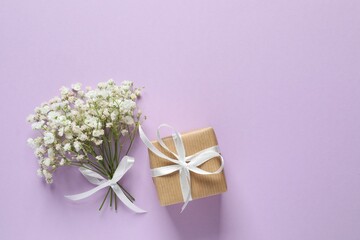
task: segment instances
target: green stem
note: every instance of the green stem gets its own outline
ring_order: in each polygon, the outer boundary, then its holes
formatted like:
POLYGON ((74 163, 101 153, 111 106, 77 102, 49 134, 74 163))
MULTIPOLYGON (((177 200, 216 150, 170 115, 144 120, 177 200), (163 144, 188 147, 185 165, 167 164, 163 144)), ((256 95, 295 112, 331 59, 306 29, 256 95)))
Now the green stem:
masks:
POLYGON ((137 125, 136 124, 134 131, 133 129, 133 133, 131 137, 130 138, 130 143, 128 148, 125 154, 126 156, 128 154, 131 148, 133 143, 136 136, 137 129, 137 125))
POLYGON ((117 197, 115 195, 115 211, 117 211, 117 197))
POLYGON ((99 209, 99 212, 101 210, 106 200, 111 189, 111 187, 109 187, 109 188, 106 195, 105 196, 104 200, 103 200, 101 205, 99 209))
POLYGON ((117 138, 114 142, 114 146, 115 150, 113 161, 115 164, 115 168, 117 167, 119 158, 118 155, 118 141, 117 138))
POLYGON ((89 162, 90 165, 97 169, 99 170, 97 171, 101 171, 102 175, 107 176, 108 174, 104 168, 102 167, 100 166, 102 165, 97 165, 91 162, 89 162))
POLYGON ((113 190, 110 188, 111 191, 110 196, 110 207, 112 207, 113 194, 113 190))
POLYGON ((103 160, 99 162, 101 163, 101 164, 108 173, 111 173, 112 171, 109 166, 110 165, 106 164, 108 162, 108 158, 106 153, 103 149, 103 147, 100 147, 101 152, 103 157, 103 160))
POLYGON ((114 197, 115 207, 115 211, 117 211, 117 197, 114 191, 114 197))
POLYGON ((113 163, 112 159, 113 161, 113 159, 110 143, 111 143, 110 138, 109 140, 106 136, 105 138, 106 139, 105 150, 107 151, 108 155, 108 160, 107 158, 109 166, 109 167, 111 170, 111 172, 114 172, 115 171, 113 163))
POLYGON ((135 200, 135 198, 123 187, 118 183, 118 185, 122 190, 128 199, 132 202, 136 201, 135 200))

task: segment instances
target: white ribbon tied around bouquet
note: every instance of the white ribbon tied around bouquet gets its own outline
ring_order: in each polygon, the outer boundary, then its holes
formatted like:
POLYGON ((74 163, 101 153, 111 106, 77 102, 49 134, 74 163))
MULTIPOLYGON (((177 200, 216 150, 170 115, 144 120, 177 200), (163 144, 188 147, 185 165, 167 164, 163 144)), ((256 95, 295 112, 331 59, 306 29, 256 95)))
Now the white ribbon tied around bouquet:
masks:
POLYGON ((139 131, 140 137, 149 150, 151 150, 154 154, 175 164, 167 166, 152 169, 152 176, 157 177, 167 175, 177 171, 179 171, 180 181, 180 185, 183 198, 184 202, 181 212, 185 209, 188 203, 192 200, 191 191, 191 185, 190 172, 202 175, 207 175, 216 174, 220 173, 223 169, 224 165, 224 158, 220 155, 218 146, 214 146, 203 150, 195 154, 190 156, 186 156, 185 149, 182 138, 180 133, 178 132, 172 127, 166 124, 161 124, 157 130, 157 140, 161 147, 171 154, 175 158, 170 158, 157 149, 150 141, 145 134, 141 126, 139 126, 139 131), (160 136, 160 129, 164 127, 172 129, 174 133, 173 135, 173 139, 177 153, 172 152, 164 143, 160 136), (221 161, 220 167, 214 172, 210 172, 200 169, 199 166, 215 157, 219 157, 221 161))
POLYGON ((128 156, 124 156, 120 162, 118 166, 113 175, 112 179, 106 179, 99 174, 89 169, 84 168, 80 166, 79 170, 88 181, 93 184, 98 186, 88 191, 79 194, 64 196, 67 198, 74 201, 77 201, 88 197, 100 190, 107 187, 111 187, 119 199, 130 209, 136 213, 145 213, 146 211, 138 207, 128 199, 122 190, 117 183, 133 165, 135 161, 133 157, 128 156))

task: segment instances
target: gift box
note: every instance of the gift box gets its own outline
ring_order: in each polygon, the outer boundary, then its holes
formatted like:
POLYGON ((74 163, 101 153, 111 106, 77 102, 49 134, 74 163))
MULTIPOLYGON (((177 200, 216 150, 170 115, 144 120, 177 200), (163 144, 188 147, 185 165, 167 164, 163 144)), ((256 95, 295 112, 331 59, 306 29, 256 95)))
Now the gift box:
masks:
MULTIPOLYGON (((227 188, 224 170, 216 174, 202 175, 190 171, 190 175, 191 197, 193 200, 219 194, 226 192, 227 188)), ((181 191, 179 171, 177 171, 163 176, 152 177, 156 187, 159 200, 161 205, 164 206, 180 203, 185 201, 181 191)), ((181 134, 181 136, 185 150, 186 156, 190 156, 202 151, 202 150, 213 147, 218 145, 217 139, 213 128, 205 128, 181 134)), ((173 165, 173 163, 160 157, 149 150, 150 168, 154 169, 166 166, 173 165)), ((214 172, 221 167, 221 161, 220 157, 213 157, 197 167, 201 169, 210 172, 214 172)), ((165 144, 172 152, 176 152, 173 136, 170 136, 162 139, 165 144)), ((158 141, 152 141, 151 143, 160 151, 167 156, 172 158, 172 154, 161 146, 158 141)))

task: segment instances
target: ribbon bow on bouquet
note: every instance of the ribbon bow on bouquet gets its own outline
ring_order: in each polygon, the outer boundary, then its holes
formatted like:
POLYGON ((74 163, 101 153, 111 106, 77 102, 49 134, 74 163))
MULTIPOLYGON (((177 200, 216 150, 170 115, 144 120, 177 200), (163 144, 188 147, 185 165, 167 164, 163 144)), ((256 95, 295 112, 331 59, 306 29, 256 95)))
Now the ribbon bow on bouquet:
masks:
POLYGON ((118 166, 113 175, 112 179, 106 179, 99 174, 89 169, 84 168, 80 166, 79 170, 88 181, 93 184, 98 186, 88 191, 79 194, 64 196, 69 199, 75 201, 83 199, 88 197, 100 190, 107 187, 111 187, 119 199, 130 209, 136 213, 145 213, 146 211, 138 207, 132 202, 126 196, 123 191, 117 183, 133 165, 135 161, 133 157, 128 156, 124 156, 120 162, 118 166))
POLYGON ((156 148, 149 140, 143 131, 141 126, 139 126, 139 131, 140 137, 149 150, 158 156, 171 162, 175 164, 167 166, 152 169, 152 176, 157 177, 167 175, 177 171, 179 171, 180 179, 180 185, 184 202, 181 212, 185 209, 188 203, 192 200, 191 191, 191 185, 190 172, 202 175, 207 175, 216 174, 220 173, 223 169, 224 165, 224 158, 220 155, 218 146, 214 146, 203 150, 197 153, 190 156, 186 156, 185 148, 182 139, 181 134, 172 127, 166 124, 163 124, 158 127, 157 132, 158 143, 162 146, 161 147, 171 154, 173 158, 168 157, 156 148), (164 143, 160 136, 160 128, 165 127, 172 129, 174 133, 172 137, 176 148, 176 153, 171 151, 164 143), (213 172, 209 172, 199 168, 199 166, 215 157, 219 157, 221 161, 221 166, 217 170, 213 172))

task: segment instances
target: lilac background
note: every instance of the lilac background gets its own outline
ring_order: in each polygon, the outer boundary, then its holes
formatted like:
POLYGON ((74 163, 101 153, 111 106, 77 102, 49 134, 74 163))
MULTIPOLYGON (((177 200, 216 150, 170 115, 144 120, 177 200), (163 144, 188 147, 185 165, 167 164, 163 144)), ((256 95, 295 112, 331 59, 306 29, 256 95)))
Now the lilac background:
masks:
POLYGON ((300 240, 339 239, 354 240, 360 238, 360 40, 360 2, 356 0, 249 1, 245 0, 222 1, 208 0, 186 1, 181 0, 163 1, 27 1, 1 0, 0 5, 0 45, 1 129, 0 239, 185 239, 300 240), (25 141, 34 134, 24 119, 37 105, 58 93, 59 87, 79 81, 91 86, 110 78, 120 81, 128 78, 146 87, 140 104, 148 118, 144 126, 150 137, 154 138, 157 125, 166 122, 183 131, 209 126, 215 127, 226 163, 228 192, 222 195, 192 202, 183 214, 178 213, 182 205, 165 208, 160 206, 150 176, 146 148, 137 141, 133 154, 138 160, 123 182, 137 199, 137 204, 150 212, 143 215, 136 215, 121 206, 117 215, 108 208, 99 213, 97 209, 103 193, 75 204, 63 198, 64 194, 81 192, 92 187, 80 175, 76 169, 57 172, 54 185, 49 186, 36 176, 37 162, 25 141))

